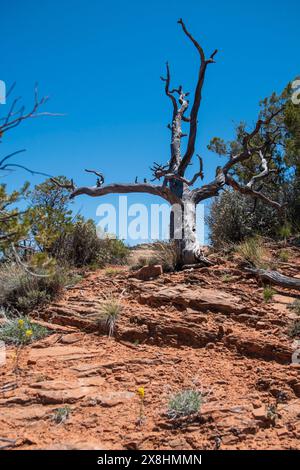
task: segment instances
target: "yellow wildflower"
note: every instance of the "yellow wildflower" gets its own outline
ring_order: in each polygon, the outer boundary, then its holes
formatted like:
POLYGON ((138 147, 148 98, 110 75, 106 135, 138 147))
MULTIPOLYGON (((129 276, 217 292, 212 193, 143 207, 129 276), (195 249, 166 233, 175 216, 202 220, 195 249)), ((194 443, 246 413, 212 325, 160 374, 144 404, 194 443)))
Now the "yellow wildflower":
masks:
POLYGON ((141 398, 142 399, 146 398, 145 397, 145 391, 144 387, 141 387, 137 389, 137 392, 138 394, 141 398))
POLYGON ((24 320, 20 319, 19 318, 18 323, 19 328, 23 328, 24 326, 24 320))
POLYGON ((33 333, 31 329, 27 329, 29 330, 26 330, 25 335, 27 338, 31 338, 31 337, 33 333))

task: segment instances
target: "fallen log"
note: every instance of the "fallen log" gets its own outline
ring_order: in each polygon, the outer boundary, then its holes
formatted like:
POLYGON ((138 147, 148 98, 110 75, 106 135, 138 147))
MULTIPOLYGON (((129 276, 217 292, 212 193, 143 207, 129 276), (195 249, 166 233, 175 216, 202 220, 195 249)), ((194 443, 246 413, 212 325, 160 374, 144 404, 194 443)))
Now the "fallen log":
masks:
POLYGON ((262 280, 283 287, 295 289, 300 290, 300 279, 295 278, 286 276, 276 271, 272 271, 268 270, 253 268, 245 268, 246 271, 251 273, 262 280))

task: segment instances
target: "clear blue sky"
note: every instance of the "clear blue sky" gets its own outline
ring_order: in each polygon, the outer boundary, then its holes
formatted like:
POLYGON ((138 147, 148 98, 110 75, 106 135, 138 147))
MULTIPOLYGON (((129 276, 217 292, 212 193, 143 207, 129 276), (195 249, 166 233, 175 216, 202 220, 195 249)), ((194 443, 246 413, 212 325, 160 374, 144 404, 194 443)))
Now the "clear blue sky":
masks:
MULTIPOLYGON (((1 37, 0 78, 8 84, 17 81, 17 92, 30 107, 34 82, 39 81, 40 93, 51 97, 46 110, 65 113, 66 117, 44 118, 29 121, 5 137, 1 146, 1 156, 20 148, 28 148, 27 153, 18 159, 34 169, 55 175, 62 174, 73 178, 78 185, 93 183, 94 179, 83 172, 84 167, 96 168, 104 172, 107 182, 133 182, 137 175, 141 178, 150 176, 149 167, 153 160, 162 162, 169 157, 169 131, 166 127, 171 117, 170 104, 163 91, 163 85, 159 78, 164 72, 164 63, 169 60, 174 85, 183 84, 186 90, 193 91, 198 65, 196 52, 177 24, 177 18, 182 17, 193 34, 203 45, 207 54, 218 48, 217 63, 209 67, 199 119, 199 133, 197 151, 205 157, 205 173, 207 181, 213 178, 218 158, 206 150, 207 143, 213 136, 232 137, 234 124, 242 120, 252 123, 256 118, 259 100, 274 91, 279 91, 300 72, 299 46, 300 32, 299 25, 300 5, 297 0, 256 0, 245 3, 236 0, 222 1, 184 0, 143 2, 139 1, 50 0, 12 0, 1 4, 1 37)), ((95 218, 96 207, 101 202, 111 202, 117 200, 113 195, 97 200, 82 195, 75 203, 75 208, 80 209, 83 215, 95 218)), ((11 187, 16 187, 26 179, 35 184, 42 180, 39 176, 32 177, 21 170, 2 179, 11 187)), ((153 196, 131 195, 130 202, 157 202, 153 196)))

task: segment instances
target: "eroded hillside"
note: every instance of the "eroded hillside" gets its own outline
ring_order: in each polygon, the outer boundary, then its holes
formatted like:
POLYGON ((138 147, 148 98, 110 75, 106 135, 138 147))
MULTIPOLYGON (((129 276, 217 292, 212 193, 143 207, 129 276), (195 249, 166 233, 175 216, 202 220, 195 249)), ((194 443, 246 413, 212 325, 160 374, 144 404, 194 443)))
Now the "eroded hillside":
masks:
MULTIPOLYGON (((126 267, 87 273, 79 283, 68 289, 60 300, 31 315, 48 327, 52 334, 22 349, 19 360, 19 372, 14 372, 16 348, 8 347, 6 364, 0 368, 0 438, 4 438, 0 445, 20 449, 271 449, 299 448, 300 426, 300 364, 291 363, 295 345, 288 332, 297 315, 289 306, 299 297, 299 292, 274 287, 276 293, 268 303, 264 300, 262 287, 257 280, 238 268, 235 260, 215 259, 214 266, 161 275, 148 281, 141 281, 126 267), (183 389, 196 389, 201 391, 204 401, 199 413, 186 418, 172 420, 165 414, 171 394, 183 389), (116 323, 114 337, 108 337, 105 326, 97 321, 103 300, 112 296, 120 300, 122 311, 116 323), (139 386, 145 389, 144 420, 140 420, 140 398, 136 393, 139 386), (62 409, 67 411, 61 420, 55 419, 62 409)), ((299 278, 300 257, 299 249, 291 247, 292 261, 280 264, 281 273, 299 278)))

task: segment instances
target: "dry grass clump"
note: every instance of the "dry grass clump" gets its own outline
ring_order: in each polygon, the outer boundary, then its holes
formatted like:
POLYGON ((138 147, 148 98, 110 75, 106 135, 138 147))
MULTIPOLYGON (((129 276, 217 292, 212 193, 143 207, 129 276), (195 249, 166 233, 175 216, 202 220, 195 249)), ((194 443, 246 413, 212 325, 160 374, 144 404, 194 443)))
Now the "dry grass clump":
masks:
POLYGON ((118 319, 122 311, 122 306, 119 299, 111 297, 105 300, 101 306, 100 313, 100 317, 99 322, 102 323, 104 322, 108 333, 109 338, 114 335, 115 327, 118 319))
POLYGON ((237 253, 242 257, 244 261, 246 261, 252 265, 259 268, 265 267, 266 250, 264 248, 262 239, 259 237, 252 237, 247 239, 241 243, 237 247, 237 253))

